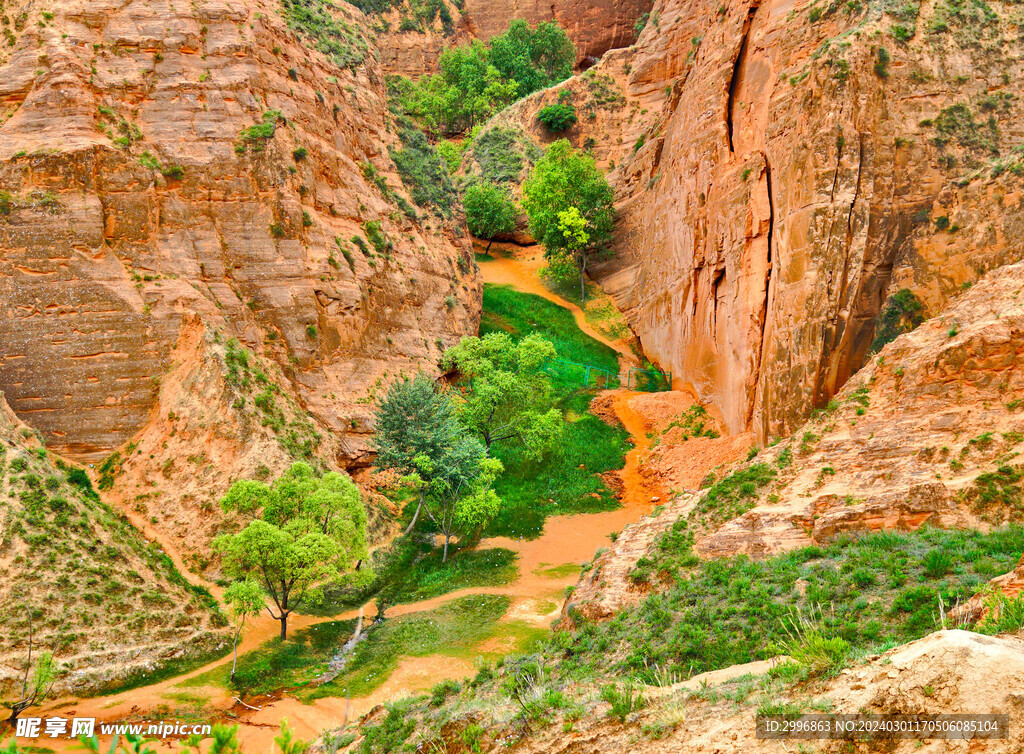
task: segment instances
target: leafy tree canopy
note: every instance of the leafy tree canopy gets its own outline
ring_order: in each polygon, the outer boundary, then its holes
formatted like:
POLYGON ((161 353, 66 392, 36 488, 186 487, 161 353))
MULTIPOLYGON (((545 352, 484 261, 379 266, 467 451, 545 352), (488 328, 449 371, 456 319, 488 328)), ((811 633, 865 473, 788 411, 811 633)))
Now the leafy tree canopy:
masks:
POLYGON ((517 207, 506 191, 488 182, 479 182, 473 184, 467 189, 463 200, 468 228, 474 236, 492 241, 495 237, 512 233, 515 229, 517 207))
POLYGON ((575 63, 575 48, 563 29, 553 22, 540 23, 535 29, 523 20, 513 20, 507 33, 494 38, 487 46, 478 40, 446 50, 439 61, 439 73, 422 77, 416 81, 401 77, 389 78, 389 100, 403 112, 417 119, 422 127, 434 136, 463 133, 486 120, 491 114, 524 96, 570 77, 575 63))
POLYGON ((452 535, 473 536, 498 512, 500 501, 490 488, 502 468, 500 462, 488 457, 485 446, 459 422, 450 395, 422 373, 411 379, 407 378, 393 384, 380 402, 376 415, 376 433, 374 443, 377 453, 376 465, 380 468, 390 468, 403 472, 405 481, 419 491, 419 504, 407 531, 411 531, 423 510, 445 538, 444 561, 452 535))
POLYGON ((593 256, 603 252, 612 234, 615 216, 613 191, 591 156, 584 152, 573 149, 567 140, 560 140, 553 143, 535 166, 529 178, 523 185, 523 205, 529 219, 531 233, 544 247, 546 256, 556 269, 565 267, 567 262, 572 262, 578 272, 581 288, 581 300, 585 295, 584 281, 587 265, 593 256))
MULTIPOLYGON (((288 615, 299 607, 319 602, 321 584, 326 580, 352 574, 355 564, 366 555, 366 514, 359 491, 347 475, 333 472, 318 476, 308 464, 297 463, 270 486, 248 480, 236 482, 222 500, 221 505, 227 511, 236 511, 253 519, 239 532, 218 537, 213 546, 223 554, 226 573, 238 578, 254 578, 261 583, 276 605, 278 614, 272 616, 281 622, 281 639, 286 637, 288 615)), ((364 570, 359 576, 365 578, 370 575, 364 570)))
POLYGON ((562 415, 553 405, 553 393, 550 378, 542 369, 556 354, 552 343, 534 332, 516 343, 508 333, 490 333, 480 337, 467 337, 445 353, 443 363, 444 368, 459 370, 468 385, 458 413, 462 422, 482 439, 488 450, 494 442, 516 442, 522 446, 527 457, 538 458, 556 440, 562 424, 562 415))

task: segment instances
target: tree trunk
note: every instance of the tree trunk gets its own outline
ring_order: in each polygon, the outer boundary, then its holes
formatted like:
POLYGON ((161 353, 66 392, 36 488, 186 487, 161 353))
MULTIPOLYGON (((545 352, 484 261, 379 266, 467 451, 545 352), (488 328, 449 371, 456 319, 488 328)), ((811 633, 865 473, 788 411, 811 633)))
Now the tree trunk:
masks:
POLYGON ((244 622, 244 618, 243 621, 235 635, 233 646, 233 662, 230 677, 233 682, 235 678, 238 657, 237 650, 238 642, 244 622))
POLYGON ((415 512, 413 518, 405 531, 405 535, 408 535, 413 529, 417 521, 421 511, 423 503, 423 499, 424 495, 422 489, 421 491, 419 503, 415 512))
POLYGON ((450 536, 452 535, 446 534, 445 536, 445 540, 443 554, 442 563, 445 563, 447 558, 450 536))
POLYGON ((287 624, 288 614, 282 611, 280 618, 281 629, 280 632, 280 638, 282 641, 286 640, 287 634, 287 624))
POLYGON ((580 269, 580 276, 581 298, 581 305, 585 300, 585 274, 586 260, 585 256, 581 258, 580 269))
POLYGON ((489 252, 494 239, 490 238, 485 253, 489 255, 489 252))

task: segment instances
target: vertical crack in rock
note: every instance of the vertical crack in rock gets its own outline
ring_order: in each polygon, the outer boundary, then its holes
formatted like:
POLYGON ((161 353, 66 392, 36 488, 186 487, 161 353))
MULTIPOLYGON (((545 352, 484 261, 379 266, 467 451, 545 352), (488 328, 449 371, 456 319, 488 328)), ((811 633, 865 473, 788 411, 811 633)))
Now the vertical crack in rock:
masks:
POLYGON ((760 0, 754 0, 748 8, 748 12, 743 24, 741 35, 741 40, 733 66, 729 85, 726 112, 726 122, 729 150, 734 153, 733 128, 734 101, 740 77, 740 71, 743 66, 747 52, 749 34, 753 19, 760 5, 760 0))
MULTIPOLYGON (((761 155, 764 162, 764 170, 769 212, 767 238, 767 255, 764 288, 764 298, 761 311, 760 332, 760 345, 757 356, 757 362, 752 375, 751 384, 756 385, 761 381, 762 372, 767 344, 766 340, 771 293, 771 283, 774 271, 774 201, 772 187, 771 165, 767 153, 762 150, 761 155)), ((748 408, 747 425, 753 427, 753 418, 756 402, 756 390, 749 402, 748 408)), ((764 426, 767 427, 769 406, 764 408, 764 426)))
POLYGON ((858 134, 858 160, 854 191, 847 214, 847 218, 842 271, 834 298, 835 307, 831 317, 831 321, 827 323, 815 372, 813 402, 816 407, 822 407, 841 387, 841 376, 837 359, 842 358, 841 348, 852 313, 849 298, 849 288, 850 268, 854 231, 854 215, 861 191, 863 176, 865 145, 865 134, 858 134))

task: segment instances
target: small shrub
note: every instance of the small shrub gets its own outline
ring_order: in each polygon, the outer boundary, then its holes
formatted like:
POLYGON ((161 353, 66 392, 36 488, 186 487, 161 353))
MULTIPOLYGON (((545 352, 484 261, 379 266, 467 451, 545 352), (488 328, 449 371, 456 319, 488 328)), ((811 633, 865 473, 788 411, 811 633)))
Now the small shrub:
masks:
POLYGON ((628 715, 642 708, 647 704, 640 691, 630 683, 625 683, 620 690, 618 684, 607 684, 601 690, 600 696, 602 700, 610 704, 611 708, 608 715, 624 723, 628 715))
POLYGON ((549 131, 556 132, 561 132, 570 128, 576 124, 578 120, 575 108, 571 103, 560 103, 562 102, 544 107, 538 111, 537 118, 549 131))
POLYGON ((887 79, 889 74, 888 68, 891 58, 889 52, 883 47, 879 47, 876 54, 876 62, 874 68, 876 75, 883 79, 887 79))

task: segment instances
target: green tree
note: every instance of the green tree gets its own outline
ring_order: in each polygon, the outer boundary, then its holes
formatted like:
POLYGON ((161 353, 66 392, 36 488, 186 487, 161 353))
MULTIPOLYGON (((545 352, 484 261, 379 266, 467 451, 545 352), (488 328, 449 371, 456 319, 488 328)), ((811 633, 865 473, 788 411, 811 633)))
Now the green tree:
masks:
POLYGON ((218 536, 213 545, 223 554, 225 571, 235 578, 254 578, 262 584, 277 608, 277 614, 267 605, 270 615, 281 624, 281 639, 286 639, 288 616, 297 608, 318 602, 321 595, 320 587, 326 580, 340 577, 354 580, 370 577, 367 571, 357 572, 353 567, 366 555, 366 513, 358 490, 347 475, 331 472, 319 477, 308 464, 296 463, 268 488, 259 490, 260 482, 238 481, 222 500, 221 505, 227 511, 238 511, 253 518, 239 533, 218 536))
POLYGON ((488 240, 487 252, 496 236, 511 234, 515 229, 517 208, 507 192, 489 182, 479 182, 470 186, 466 191, 463 202, 469 231, 476 237, 488 240))
POLYGON ((490 333, 480 337, 466 337, 456 346, 446 351, 442 364, 445 368, 458 370, 469 382, 459 414, 461 421, 481 438, 488 450, 494 442, 516 441, 524 447, 526 457, 538 458, 557 438, 562 425, 562 415, 553 405, 553 393, 550 378, 542 369, 556 354, 553 344, 535 332, 516 343, 507 333, 490 333))
POLYGON ((236 622, 236 628, 233 639, 233 660, 230 678, 234 681, 237 665, 237 652, 238 642, 244 627, 247 618, 256 616, 265 606, 262 590, 257 582, 251 579, 245 579, 231 584, 224 592, 224 601, 227 605, 230 613, 236 622))
MULTIPOLYGON (((405 378, 392 384, 378 406, 375 416, 375 434, 371 444, 377 454, 375 463, 378 468, 395 470, 405 475, 419 471, 416 459, 423 457, 435 463, 453 446, 460 431, 454 407, 448 395, 438 388, 437 384, 421 372, 414 378, 405 378)), ((418 506, 405 534, 412 531, 423 508, 426 489, 421 486, 418 506)))
POLYGON ((28 617, 28 635, 27 654, 23 672, 20 693, 16 699, 2 703, 11 711, 8 721, 13 727, 16 723, 18 716, 27 709, 43 702, 48 695, 54 680, 53 651, 43 651, 33 662, 34 640, 34 621, 35 615, 30 611, 28 617))
POLYGON ((553 143, 535 166, 529 178, 523 185, 523 206, 528 216, 531 233, 544 246, 546 258, 557 268, 571 258, 578 271, 581 289, 581 300, 585 299, 585 276, 588 264, 596 255, 605 254, 613 230, 615 217, 613 191, 592 157, 584 152, 573 149, 567 140, 560 140, 553 143))
POLYGON ((415 82, 402 77, 395 77, 389 80, 389 98, 398 101, 406 113, 417 119, 422 127, 435 137, 466 132, 485 120, 494 112, 517 99, 518 84, 504 79, 496 68, 489 63, 487 50, 481 42, 475 41, 469 45, 450 48, 443 53, 439 62, 439 73, 422 77, 415 82))
POLYGON ((518 96, 523 97, 571 77, 576 59, 575 47, 564 30, 554 22, 544 22, 533 28, 523 19, 514 19, 505 33, 493 38, 490 43, 489 60, 503 77, 518 84, 518 96))
POLYGON ((408 481, 423 490, 425 510, 444 538, 442 563, 446 562, 451 537, 458 535, 463 538, 475 536, 499 511, 501 502, 491 486, 503 467, 500 461, 488 457, 484 446, 474 437, 460 434, 442 456, 436 459, 420 456, 415 459, 416 471, 407 477, 408 481))

